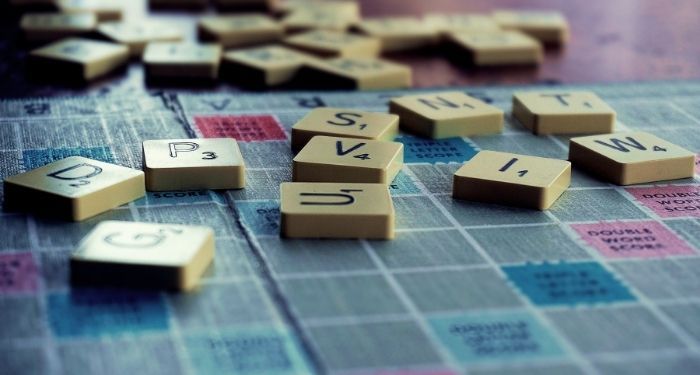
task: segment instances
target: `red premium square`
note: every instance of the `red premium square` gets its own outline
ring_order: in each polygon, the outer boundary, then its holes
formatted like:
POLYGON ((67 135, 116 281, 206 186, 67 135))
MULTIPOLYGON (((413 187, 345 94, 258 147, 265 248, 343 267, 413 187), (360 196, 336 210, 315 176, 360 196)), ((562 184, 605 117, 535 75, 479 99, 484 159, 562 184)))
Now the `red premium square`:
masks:
POLYGON ((0 294, 28 292, 35 292, 37 289, 38 273, 38 269, 33 258, 31 253, 13 253, 9 254, 0 254, 0 294))
POLYGON ((195 116, 194 121, 202 137, 207 138, 220 138, 224 137, 233 138, 240 142, 262 141, 275 140, 286 140, 287 138, 283 128, 275 116, 269 115, 230 115, 226 116, 195 116))

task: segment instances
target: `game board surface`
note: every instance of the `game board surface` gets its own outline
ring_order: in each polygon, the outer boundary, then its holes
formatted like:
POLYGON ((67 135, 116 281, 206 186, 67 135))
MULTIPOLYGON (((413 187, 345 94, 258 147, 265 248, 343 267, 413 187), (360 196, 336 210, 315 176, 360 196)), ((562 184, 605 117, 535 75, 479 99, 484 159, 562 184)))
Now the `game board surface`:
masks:
MULTIPOLYGON (((384 92, 300 92, 265 94, 218 93, 214 94, 171 93, 0 101, 0 177, 22 172, 70 155, 79 155, 140 169, 142 139, 231 136, 238 140, 249 170, 245 190, 148 193, 146 198, 81 223, 68 223, 3 211, 0 217, 0 373, 277 374, 338 373, 376 374, 531 373, 696 373, 700 365, 700 187, 699 178, 624 188, 603 183, 574 169, 571 187, 550 210, 545 212, 452 200, 450 196, 452 173, 481 148, 566 159, 567 137, 536 137, 508 117, 503 135, 434 141, 403 136, 406 165, 390 188, 397 214, 397 237, 394 241, 282 240, 278 236, 279 182, 291 180, 290 127, 312 107, 327 105, 385 112, 389 98, 401 92, 384 92), (186 294, 70 287, 67 258, 81 237, 102 219, 209 225, 216 231, 217 258, 198 292, 186 294)), ((700 152, 700 81, 574 86, 594 91, 619 112, 618 128, 649 131, 694 152, 700 152)), ((463 87, 463 91, 509 111, 512 91, 542 86, 515 87, 463 87)))

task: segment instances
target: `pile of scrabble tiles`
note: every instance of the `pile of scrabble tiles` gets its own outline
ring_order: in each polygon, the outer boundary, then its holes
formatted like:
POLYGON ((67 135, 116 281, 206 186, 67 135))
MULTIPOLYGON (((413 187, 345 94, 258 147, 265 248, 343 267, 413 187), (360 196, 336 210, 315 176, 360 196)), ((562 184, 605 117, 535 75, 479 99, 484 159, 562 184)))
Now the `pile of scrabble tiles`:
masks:
MULTIPOLYGON (((463 93, 455 91, 417 94, 391 98, 388 113, 324 107, 314 109, 292 126, 290 146, 293 152, 292 181, 280 184, 281 236, 291 238, 350 238, 391 240, 395 235, 395 213, 388 186, 403 167, 403 144, 393 141, 400 131, 427 138, 437 139, 501 133, 504 125, 504 111, 463 93)), ((569 139, 569 161, 485 150, 477 154, 453 174, 452 198, 546 210, 569 188, 572 166, 612 183, 625 185, 693 177, 694 153, 645 132, 614 132, 616 112, 593 92, 528 92, 514 92, 511 115, 535 135, 582 135, 569 139)), ((145 192, 193 189, 243 189, 246 183, 244 158, 235 139, 228 138, 143 140, 143 172, 82 157, 71 157, 4 179, 6 207, 80 221, 144 196, 145 192)), ((213 230, 203 227, 181 225, 106 221, 101 223, 82 241, 71 260, 72 277, 79 282, 135 283, 139 286, 191 289, 214 257, 213 230)))
MULTIPOLYGON (((543 61, 543 45, 562 46, 569 38, 568 22, 560 13, 547 11, 496 10, 490 14, 428 14, 423 17, 405 17, 361 18, 359 4, 346 0, 301 0, 281 2, 265 0, 217 0, 217 5, 228 12, 201 16, 197 23, 197 41, 185 39, 186 30, 147 19, 128 19, 123 14, 124 3, 113 0, 11 0, 16 4, 41 2, 55 4, 55 12, 23 14, 20 25, 26 41, 41 47, 29 51, 29 66, 35 74, 48 71, 65 79, 89 81, 112 73, 132 60, 142 61, 147 79, 153 82, 212 82, 220 78, 244 86, 267 87, 290 83, 305 88, 363 89, 391 89, 411 87, 412 72, 409 66, 387 60, 382 54, 424 49, 440 45, 445 54, 459 63, 471 66, 536 65, 543 61), (239 13, 252 8, 263 10, 256 13, 239 13)), ((208 2, 200 0, 151 0, 151 7, 167 5, 206 6, 208 2)))

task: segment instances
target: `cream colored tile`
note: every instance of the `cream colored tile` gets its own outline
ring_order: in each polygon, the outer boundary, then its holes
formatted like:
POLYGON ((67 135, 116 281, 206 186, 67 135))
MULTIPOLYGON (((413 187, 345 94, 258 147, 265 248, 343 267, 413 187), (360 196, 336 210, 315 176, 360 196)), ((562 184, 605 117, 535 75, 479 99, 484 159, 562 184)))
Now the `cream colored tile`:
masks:
POLYGON ((72 14, 50 13, 27 13, 21 18, 20 27, 23 33, 25 39, 31 42, 43 42, 59 40, 71 36, 75 36, 88 33, 94 30, 97 26, 97 17, 93 14, 72 14))
POLYGON ((57 0, 56 3, 60 12, 73 14, 82 13, 94 14, 99 22, 121 20, 124 12, 124 6, 122 2, 115 0, 57 0))
POLYGON ((522 124, 536 134, 556 134, 609 133, 613 131, 616 114, 614 110, 595 94, 591 92, 581 91, 569 92, 565 91, 549 92, 541 92, 516 92, 513 96, 513 116, 522 124))
POLYGON ((437 30, 421 19, 409 17, 388 17, 382 18, 366 19, 358 23, 357 27, 359 31, 367 35, 377 38, 381 41, 381 48, 382 52, 394 52, 422 48, 436 44, 439 39, 439 34, 437 30))
POLYGON ((543 49, 540 43, 536 40, 522 33, 515 31, 483 31, 481 32, 453 33, 449 37, 454 44, 468 53, 468 57, 474 65, 481 66, 514 65, 519 65, 523 64, 528 65, 541 63, 543 59, 543 49))
POLYGON ((380 41, 376 38, 329 30, 313 30, 303 33, 294 35, 285 39, 284 43, 291 47, 322 57, 376 57, 380 51, 380 41))
POLYGON ((496 21, 502 28, 521 31, 547 44, 565 44, 569 38, 569 28, 568 23, 563 14, 555 11, 501 10, 493 11, 493 16, 496 21))
POLYGON ((411 68, 405 65, 374 58, 337 58, 328 60, 315 60, 307 63, 303 69, 305 75, 303 80, 308 80, 312 84, 322 83, 327 86, 338 88, 367 90, 376 89, 385 89, 406 88, 411 86, 412 78, 411 68))
POLYGON ((310 56, 292 49, 280 46, 264 46, 230 51, 225 53, 223 58, 222 73, 225 77, 233 80, 252 85, 261 86, 273 86, 285 83, 291 80, 296 74, 303 64, 311 58, 310 56))
POLYGON ((688 150, 645 132, 623 132, 619 133, 570 138, 569 159, 575 167, 583 169, 603 179, 619 185, 625 185, 685 178, 692 178, 694 174, 694 154, 688 150))
POLYGON ((111 72, 127 63, 129 56, 128 48, 119 44, 76 38, 68 38, 30 52, 30 62, 31 68, 38 72, 52 72, 58 77, 89 81, 111 72))
POLYGON ((392 141, 398 134, 399 117, 393 114, 359 111, 352 109, 321 107, 312 110, 303 118, 293 125, 291 134, 292 142, 292 150, 297 151, 303 148, 312 137, 320 135, 373 140, 392 141))
POLYGON ((144 174, 140 171, 78 156, 74 156, 57 161, 24 173, 6 177, 4 181, 5 202, 9 208, 40 213, 76 221, 80 221, 99 214, 144 196, 144 174))
POLYGON ((94 228, 80 243, 70 258, 71 280, 81 284, 104 284, 133 287, 190 290, 197 286, 199 279, 213 259, 215 250, 214 234, 211 228, 200 226, 135 222, 113 221, 103 221, 94 228))
POLYGON ((403 144, 396 142, 389 142, 338 137, 314 136, 293 159, 293 181, 300 182, 340 182, 363 183, 379 183, 390 184, 403 166, 403 144))
POLYGON ((261 14, 249 14, 247 15, 232 15, 210 16, 201 18, 198 23, 198 34, 200 40, 214 42, 220 44, 224 47, 235 47, 246 46, 276 41, 282 38, 284 34, 284 29, 280 24, 268 16, 261 14))
POLYGON ((144 170, 146 174, 146 188, 150 191, 185 190, 198 189, 239 189, 245 187, 245 164, 236 140, 229 138, 206 138, 202 139, 149 140, 143 142, 143 150, 144 170))
POLYGON ((281 236, 295 238, 349 238, 390 239, 394 238, 395 216, 393 205, 386 184, 325 183, 293 183, 280 184, 281 208, 281 236))
POLYGON ((490 15, 471 13, 455 13, 451 14, 429 13, 424 18, 425 22, 431 27, 440 33, 444 34, 457 33, 479 32, 488 31, 497 31, 501 29, 499 25, 490 15))
POLYGON ((131 56, 141 56, 147 44, 151 42, 177 42, 183 40, 183 31, 177 28, 172 26, 150 21, 132 22, 108 22, 100 23, 97 29, 102 35, 114 42, 128 46, 131 56))
POLYGON ((503 111, 495 107, 460 92, 431 93, 405 96, 391 99, 388 110, 400 117, 400 127, 404 131, 422 136, 436 139, 452 137, 491 134, 502 132, 503 124, 503 111))
POLYGON ((533 208, 543 210, 549 208, 570 185, 571 175, 571 165, 568 161, 492 151, 481 151, 454 173, 453 190, 453 198, 533 208))
POLYGON ((143 59, 147 76, 151 78, 199 78, 216 79, 218 74, 222 50, 219 45, 211 44, 196 44, 172 42, 157 42, 147 44, 146 48, 143 55, 143 59))
POLYGON ((341 31, 345 31, 360 20, 359 9, 358 5, 352 2, 340 1, 325 1, 321 2, 311 2, 307 5, 296 6, 289 10, 288 14, 283 18, 282 23, 287 31, 293 32, 317 29, 341 31))

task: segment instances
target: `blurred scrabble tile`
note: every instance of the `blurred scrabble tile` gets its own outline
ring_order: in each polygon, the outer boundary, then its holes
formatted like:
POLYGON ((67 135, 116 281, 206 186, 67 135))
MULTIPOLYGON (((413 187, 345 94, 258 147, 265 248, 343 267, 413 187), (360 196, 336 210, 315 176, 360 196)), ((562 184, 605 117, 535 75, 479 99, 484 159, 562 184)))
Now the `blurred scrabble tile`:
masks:
POLYGON ((70 263, 71 281, 78 284, 121 286, 145 288, 172 289, 186 291, 196 287, 200 278, 214 258, 215 248, 214 234, 212 228, 201 226, 136 222, 113 221, 103 221, 96 226, 79 244, 76 250, 71 254, 70 263))
POLYGON ((148 0, 148 4, 150 8, 155 9, 199 9, 206 8, 209 4, 209 0, 148 0))
POLYGON ((275 9, 277 1, 273 0, 214 0, 214 4, 218 9, 230 11, 249 11, 251 10, 268 11, 275 9))
POLYGON ((144 172, 78 156, 73 156, 46 165, 24 173, 6 177, 4 181, 5 204, 12 210, 30 211, 76 221, 80 221, 127 203, 144 196, 144 172))
POLYGON ((423 18, 427 24, 438 32, 443 34, 456 33, 480 32, 487 31, 497 31, 501 29, 492 16, 482 14, 462 13, 450 14, 430 13, 423 18))
POLYGON ((594 93, 583 91, 568 92, 564 91, 552 92, 536 92, 516 92, 513 96, 513 116, 524 126, 536 134, 555 134, 608 133, 612 132, 614 127, 616 112, 594 93))
POLYGON ((569 148, 569 159, 575 167, 585 170, 603 179, 619 185, 625 185, 685 178, 692 178, 694 174, 694 154, 683 148, 646 132, 620 132, 622 133, 604 134, 571 138, 569 148))
POLYGON ((147 44, 151 42, 174 42, 183 40, 183 32, 179 29, 175 27, 163 24, 148 21, 132 22, 108 22, 100 23, 97 29, 104 36, 114 42, 128 46, 131 56, 141 56, 147 44))
POLYGON ((347 58, 343 57, 326 60, 313 60, 306 63, 300 72, 300 84, 314 87, 319 86, 337 89, 358 89, 362 90, 407 88, 411 86, 412 78, 411 67, 377 58, 347 58))
POLYGON ((449 37, 453 44, 458 49, 460 54, 466 52, 466 56, 471 63, 477 66, 510 65, 518 65, 523 64, 528 65, 541 63, 543 59, 543 49, 541 44, 536 40, 526 35, 516 31, 482 31, 478 32, 458 33, 452 33, 449 37))
POLYGON ((329 30, 315 30, 287 37, 284 42, 291 47, 323 57, 376 57, 380 51, 380 43, 378 39, 370 37, 329 30))
POLYGON ((547 44, 563 44, 567 42, 569 38, 569 28, 567 20, 561 13, 553 11, 534 11, 512 10, 498 10, 493 12, 493 16, 496 21, 502 28, 521 31, 547 44))
POLYGON ((49 13, 28 13, 21 18, 20 27, 26 40, 32 42, 37 42, 52 41, 62 39, 66 37, 79 35, 91 32, 97 27, 97 17, 93 14, 71 14, 49 13))
POLYGON ((293 238, 345 238, 394 239, 395 215, 393 204, 386 185, 380 184, 337 183, 284 183, 280 185, 281 236, 293 238))
POLYGON ((360 22, 356 26, 360 32, 379 39, 381 43, 381 52, 395 52, 416 49, 436 44, 439 38, 437 30, 423 20, 410 17, 388 17, 382 18, 366 19, 360 22))
POLYGON ((295 7, 282 19, 282 23, 287 31, 294 32, 316 29, 344 31, 356 23, 360 20, 359 9, 356 4, 350 2, 336 1, 321 2, 313 2, 306 6, 295 7))
POLYGON ((245 15, 208 16, 201 18, 198 23, 198 34, 200 40, 214 42, 221 44, 224 48, 245 46, 275 41, 281 39, 284 34, 284 30, 282 26, 267 15, 259 14, 248 14, 245 15))
POLYGON ((327 136, 314 136, 293 159, 293 181, 304 182, 342 182, 365 183, 379 183, 390 184, 403 166, 403 144, 396 142, 391 142, 327 136))
POLYGON ((156 79, 163 78, 197 78, 216 79, 218 76, 222 47, 215 44, 197 44, 174 42, 156 42, 147 44, 146 48, 143 55, 143 61, 145 66, 147 77, 156 79))
POLYGON ((562 160, 538 157, 491 151, 481 151, 455 172, 453 182, 453 198, 533 208, 543 210, 549 208, 570 185, 571 175, 571 162, 562 160))
POLYGON ((57 0, 56 3, 60 12, 73 14, 78 13, 83 13, 94 14, 97 18, 99 22, 121 20, 123 15, 123 3, 115 0, 57 0))
POLYGON ((29 57, 30 68, 36 72, 47 72, 65 78, 88 81, 104 75, 126 64, 130 55, 127 47, 119 44, 76 38, 70 38, 59 41, 38 49, 31 51, 29 57))
POLYGON ((408 132, 435 139, 466 136, 500 133, 503 127, 503 111, 498 108, 485 103, 477 99, 460 92, 445 92, 441 93, 430 93, 406 96, 390 99, 389 112, 399 116, 401 129, 408 132))
POLYGON ((146 176, 146 189, 150 191, 159 191, 205 189, 239 189, 245 187, 245 164, 236 140, 231 138, 208 138, 204 139, 148 140, 143 142, 143 163, 146 176))
POLYGON ((285 83, 291 80, 310 56, 292 49, 280 46, 263 46, 229 51, 224 54, 222 65, 222 76, 238 83, 253 86, 273 86, 285 83))
POLYGON ((292 150, 296 151, 300 150, 315 136, 320 135, 383 141, 393 141, 398 134, 399 116, 392 114, 373 112, 367 112, 350 109, 319 107, 308 112, 303 118, 293 125, 291 134, 292 150))
POLYGON ((296 10, 312 8, 323 8, 328 12, 332 12, 356 19, 360 19, 360 8, 357 1, 351 0, 278 0, 273 6, 273 11, 279 13, 287 14, 296 10))

